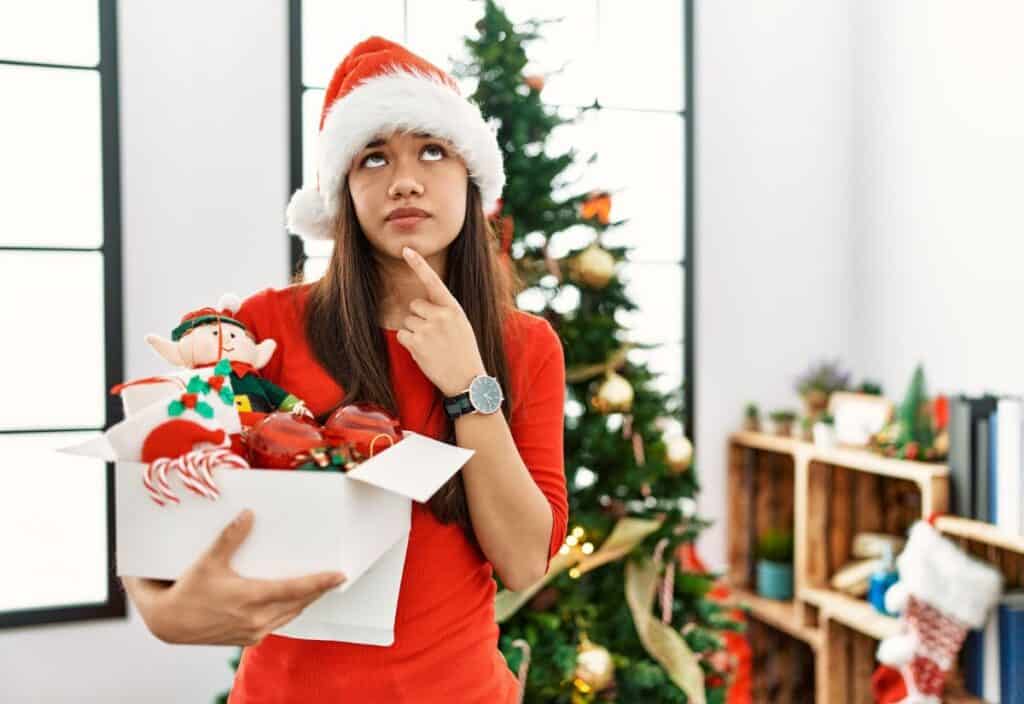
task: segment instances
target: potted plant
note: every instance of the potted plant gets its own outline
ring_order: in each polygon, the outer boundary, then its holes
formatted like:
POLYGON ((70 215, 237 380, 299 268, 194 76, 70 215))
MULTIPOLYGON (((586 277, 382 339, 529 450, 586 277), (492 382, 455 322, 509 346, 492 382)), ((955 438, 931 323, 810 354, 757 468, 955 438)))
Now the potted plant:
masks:
POLYGON ((798 377, 796 385, 797 390, 804 402, 807 415, 815 419, 826 411, 831 393, 835 391, 846 390, 849 386, 850 377, 849 373, 841 371, 838 360, 834 361, 822 361, 811 366, 805 373, 798 377))
POLYGON ((836 443, 835 424, 833 416, 825 412, 813 425, 813 440, 816 446, 827 448, 834 447, 836 443))
POLYGON ((744 430, 751 432, 761 432, 760 411, 758 405, 752 402, 746 405, 744 415, 744 430))
POLYGON ((792 435, 792 426, 797 417, 796 412, 788 409, 781 409, 772 412, 769 416, 774 425, 776 434, 782 436, 788 437, 792 435))
POLYGON ((763 597, 780 600, 787 600, 793 598, 793 536, 791 532, 779 530, 768 530, 760 537, 757 549, 757 593, 763 597))

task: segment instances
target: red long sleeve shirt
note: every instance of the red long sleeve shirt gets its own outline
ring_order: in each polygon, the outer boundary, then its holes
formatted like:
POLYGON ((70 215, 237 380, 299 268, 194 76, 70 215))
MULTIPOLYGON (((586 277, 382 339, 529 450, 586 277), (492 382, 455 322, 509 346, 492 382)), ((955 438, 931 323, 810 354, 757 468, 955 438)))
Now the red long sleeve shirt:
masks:
MULTIPOLYGON (((496 645, 499 632, 494 613, 495 584, 492 565, 456 524, 441 525, 426 505, 413 501, 409 543, 397 607, 394 645, 383 647, 332 641, 294 639, 272 634, 244 650, 230 696, 230 704, 317 703, 400 704, 513 704, 518 701, 518 685, 496 645)), ((510 430, 517 448, 534 481, 550 503, 553 519, 548 558, 556 554, 564 539, 568 520, 563 451, 565 368, 561 341, 546 319, 517 310, 505 320, 505 347, 509 362, 512 403, 510 430)), ((261 375, 301 398, 318 417, 339 405, 344 392, 316 360, 304 336, 303 313, 311 284, 259 291, 244 302, 236 317, 259 339, 274 338, 279 347, 261 375)), ((390 361, 391 379, 402 427, 440 440, 444 424, 443 409, 430 410, 435 388, 406 349, 397 340, 396 331, 384 328, 390 361)))

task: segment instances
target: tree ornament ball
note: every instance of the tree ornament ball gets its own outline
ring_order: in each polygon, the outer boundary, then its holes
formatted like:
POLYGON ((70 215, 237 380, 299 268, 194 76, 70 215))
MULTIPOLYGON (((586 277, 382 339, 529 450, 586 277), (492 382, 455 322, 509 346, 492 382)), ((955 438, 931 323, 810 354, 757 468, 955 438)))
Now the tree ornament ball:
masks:
POLYGON ((545 85, 545 79, 543 75, 533 75, 524 77, 525 84, 535 91, 538 92, 542 91, 545 85))
POLYGON ((355 403, 337 409, 324 424, 323 435, 332 446, 346 446, 356 451, 359 460, 367 459, 399 442, 402 438, 399 420, 386 410, 374 404, 366 403, 355 403))
POLYGON ((685 472, 690 468, 693 457, 693 446, 689 439, 682 435, 675 435, 665 439, 666 453, 666 460, 670 469, 673 474, 681 474, 685 472))
POLYGON ((621 412, 626 413, 631 412, 634 395, 634 390, 630 383, 622 376, 614 372, 608 372, 605 378, 601 383, 596 392, 590 399, 591 407, 599 413, 606 414, 621 412))
POLYGON ((595 644, 585 637, 578 647, 574 682, 578 688, 585 692, 598 692, 608 688, 614 683, 615 668, 610 652, 602 646, 595 644))
POLYGON ((615 259, 611 254, 595 243, 589 246, 569 262, 569 273, 572 280, 592 288, 601 289, 608 285, 615 273, 615 259))
POLYGON ((252 466, 270 469, 295 469, 299 457, 307 453, 314 448, 321 447, 326 443, 319 427, 313 420, 287 412, 274 412, 269 414, 254 426, 245 431, 244 438, 249 460, 252 466))

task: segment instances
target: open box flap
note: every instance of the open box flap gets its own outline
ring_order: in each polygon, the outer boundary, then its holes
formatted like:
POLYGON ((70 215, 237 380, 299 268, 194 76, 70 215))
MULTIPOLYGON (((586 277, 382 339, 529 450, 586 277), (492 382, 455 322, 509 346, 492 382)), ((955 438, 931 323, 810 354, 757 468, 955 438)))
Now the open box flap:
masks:
POLYGON ((347 473, 348 477, 401 495, 425 504, 435 492, 471 458, 475 451, 446 443, 409 431, 404 431, 402 441, 366 461, 347 473))

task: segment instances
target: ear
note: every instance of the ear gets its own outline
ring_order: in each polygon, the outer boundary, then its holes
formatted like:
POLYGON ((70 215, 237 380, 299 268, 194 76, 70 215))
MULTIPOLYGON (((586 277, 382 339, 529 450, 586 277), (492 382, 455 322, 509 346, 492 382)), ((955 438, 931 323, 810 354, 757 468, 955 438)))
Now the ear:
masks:
POLYGON ((262 369, 270 360, 276 350, 276 341, 272 339, 267 339, 256 345, 256 357, 253 366, 257 369, 262 369))
POLYGON ((182 358, 178 347, 178 343, 167 340, 155 334, 149 334, 145 336, 145 341, 166 361, 171 365, 175 367, 185 367, 187 366, 182 358))

